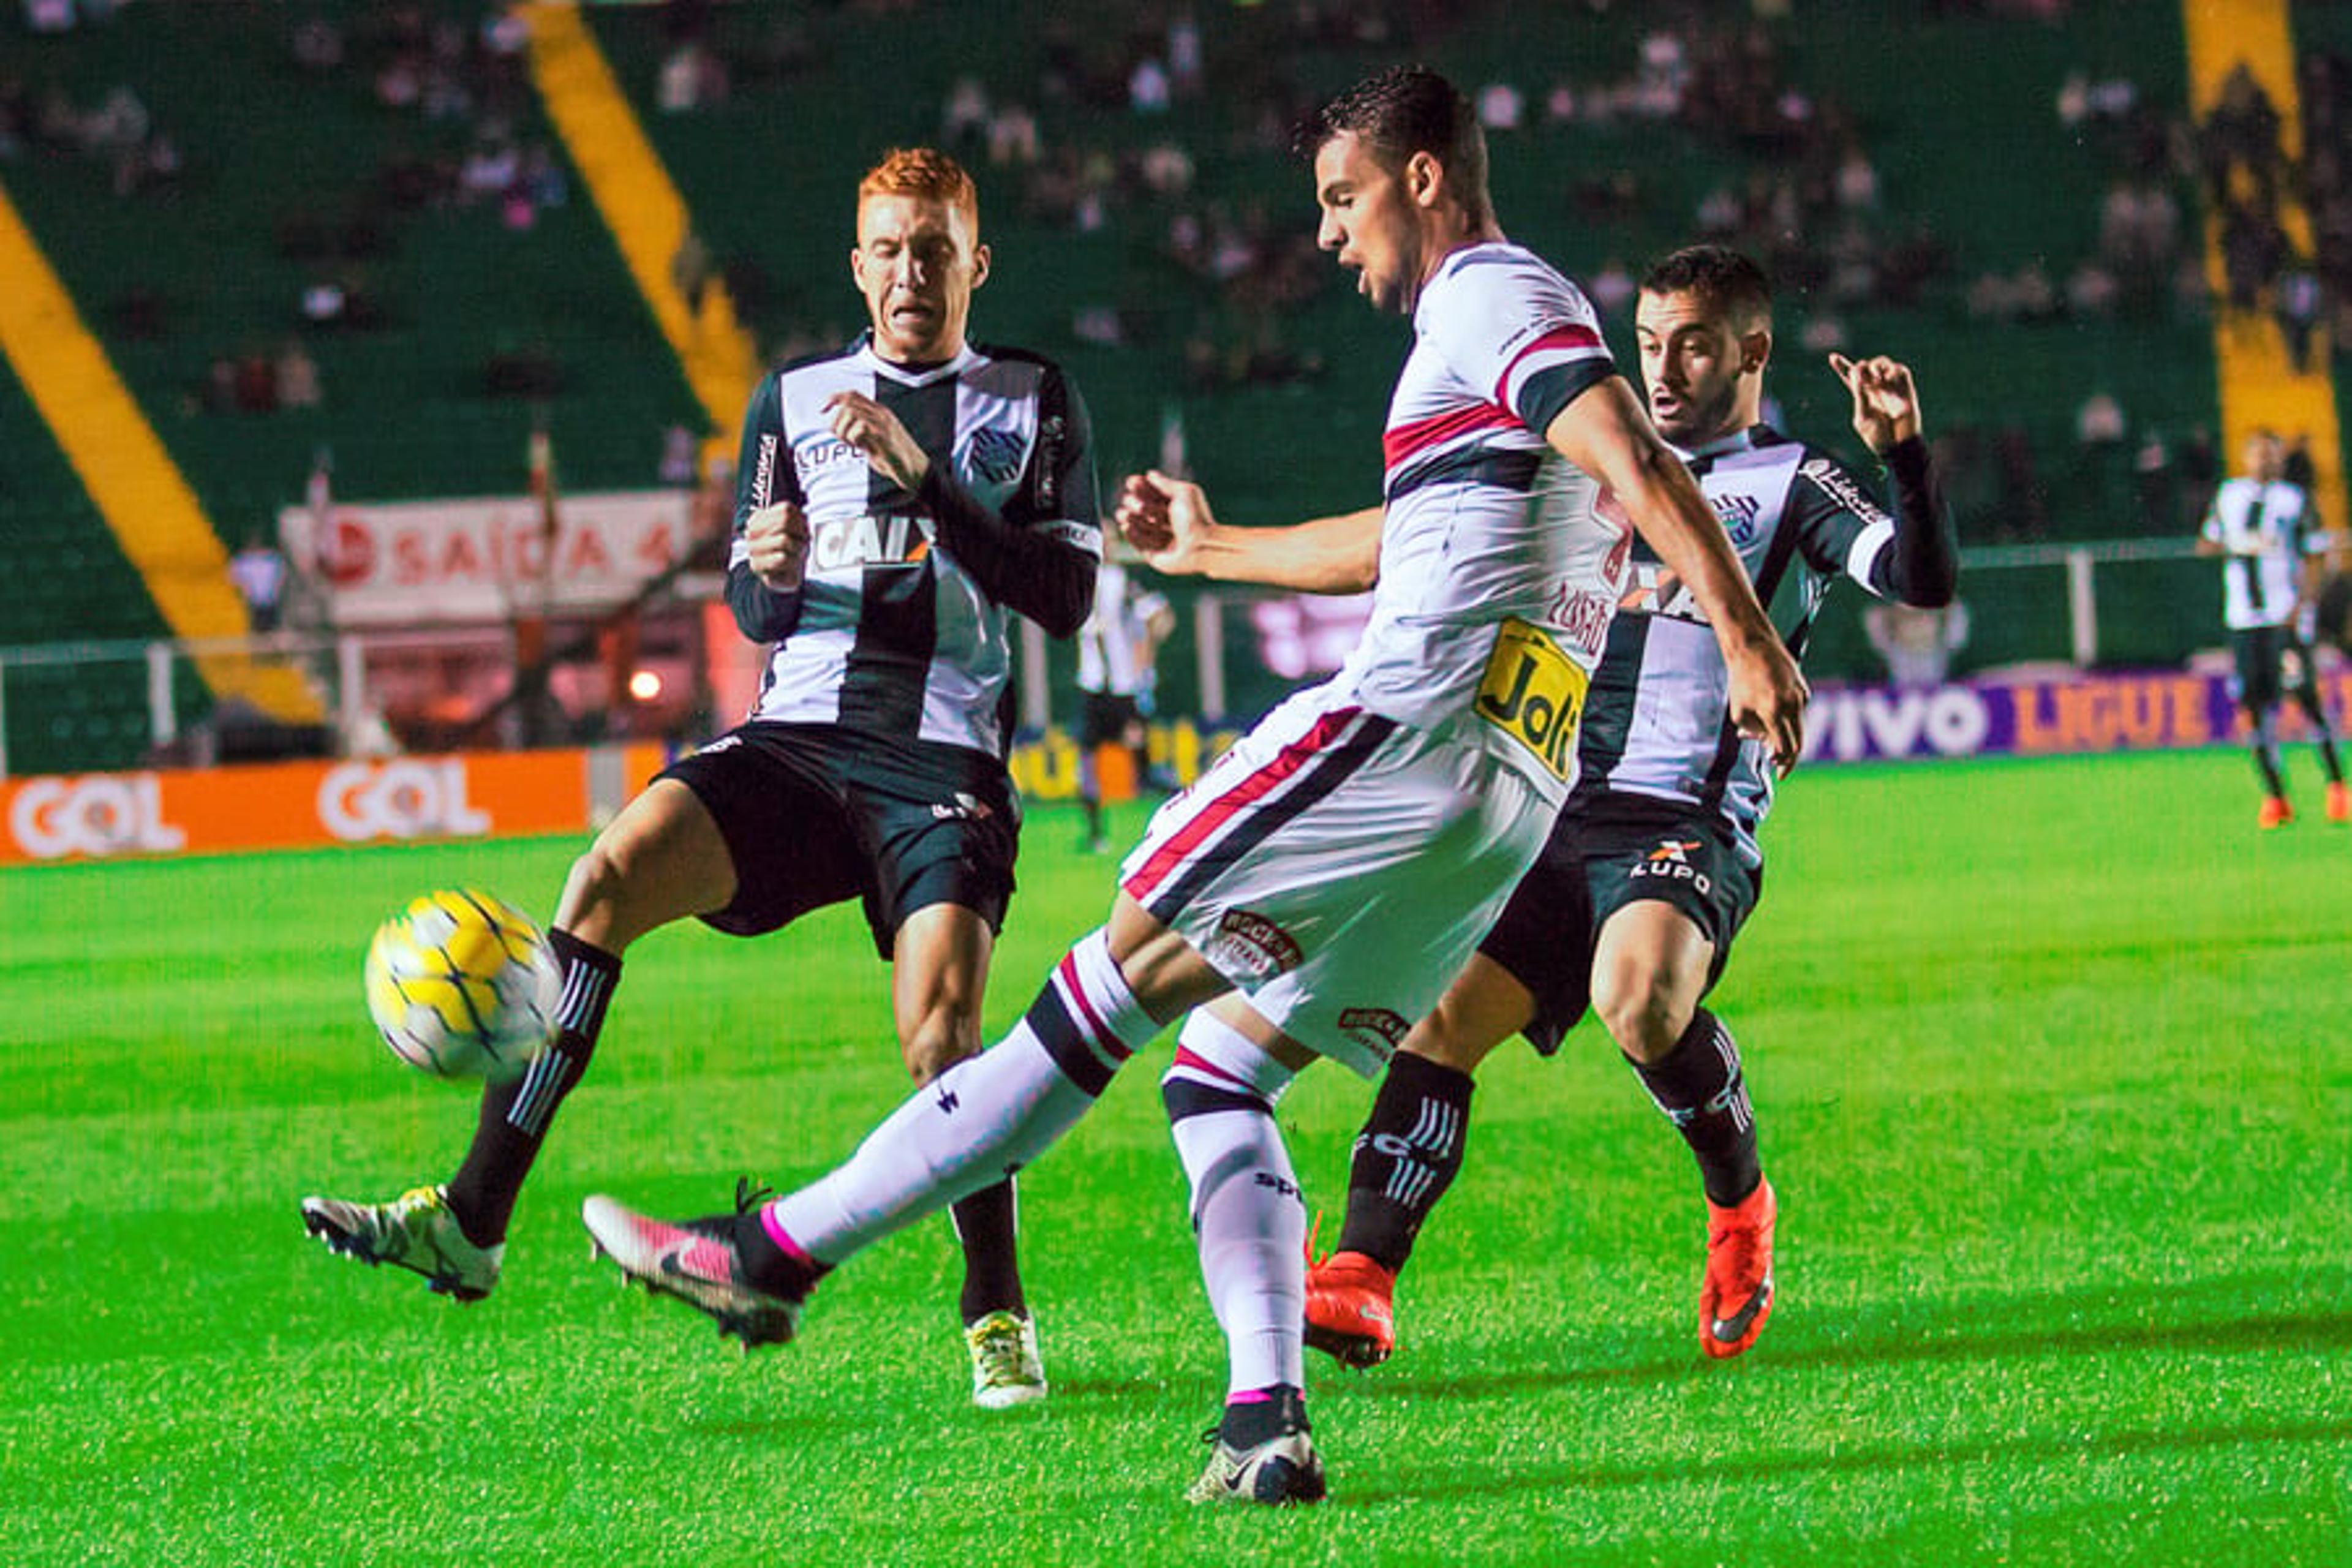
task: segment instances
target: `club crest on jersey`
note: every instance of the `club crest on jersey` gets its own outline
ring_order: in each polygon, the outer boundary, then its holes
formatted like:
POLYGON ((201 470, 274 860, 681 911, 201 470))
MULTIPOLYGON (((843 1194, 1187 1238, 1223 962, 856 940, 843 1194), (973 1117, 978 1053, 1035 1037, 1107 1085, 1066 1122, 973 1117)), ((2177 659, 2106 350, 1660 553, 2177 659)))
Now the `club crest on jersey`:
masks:
POLYGON ((960 468, 976 480, 992 484, 1006 484, 1019 476, 1025 453, 1025 443, 1022 436, 1012 430, 985 426, 971 431, 965 441, 960 468))
POLYGON ((908 514, 871 514, 822 521, 813 523, 810 551, 811 570, 821 573, 846 572, 871 567, 918 567, 928 556, 930 547, 929 519, 908 514))
POLYGON ((1743 548, 1754 542, 1761 511, 1761 500, 1754 494, 1732 492, 1717 492, 1707 497, 1732 542, 1743 548))
POLYGON ((1296 941, 1276 922, 1253 911, 1236 909, 1223 914, 1203 953, 1218 968, 1232 964, 1263 981, 1295 969, 1303 962, 1303 954, 1296 941))
POLYGON ((1568 657, 1541 629, 1515 617, 1502 623, 1473 705, 1477 715, 1516 740, 1549 771, 1564 782, 1572 773, 1576 737, 1590 681, 1590 674, 1568 657))

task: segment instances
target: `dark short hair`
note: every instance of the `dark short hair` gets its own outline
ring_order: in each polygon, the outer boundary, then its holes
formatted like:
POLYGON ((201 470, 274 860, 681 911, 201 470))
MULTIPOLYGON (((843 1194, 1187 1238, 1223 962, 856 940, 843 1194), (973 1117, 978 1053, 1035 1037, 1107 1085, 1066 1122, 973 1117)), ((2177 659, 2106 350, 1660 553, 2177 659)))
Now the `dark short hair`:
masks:
POLYGON ((1448 79, 1423 65, 1392 67, 1364 79, 1329 100, 1301 121, 1293 141, 1299 156, 1311 161, 1326 142, 1343 133, 1356 134, 1383 168, 1399 172, 1416 153, 1428 153, 1444 167, 1456 195, 1481 220, 1491 216, 1486 141, 1472 102, 1448 79))
POLYGON ((1724 245, 1702 244, 1676 249, 1654 262, 1639 283, 1642 292, 1654 294, 1695 293, 1712 309, 1728 315, 1769 318, 1772 306, 1771 284, 1762 268, 1745 253, 1724 245))

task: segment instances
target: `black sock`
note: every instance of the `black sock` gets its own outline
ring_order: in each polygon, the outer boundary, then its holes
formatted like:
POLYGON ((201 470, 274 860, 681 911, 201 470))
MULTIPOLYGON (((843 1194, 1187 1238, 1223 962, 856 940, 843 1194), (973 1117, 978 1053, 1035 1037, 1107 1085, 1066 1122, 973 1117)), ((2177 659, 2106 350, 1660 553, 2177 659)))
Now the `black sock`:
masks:
POLYGON ((553 1040, 520 1080, 485 1086, 476 1132, 461 1167, 447 1184, 448 1204, 463 1232, 477 1246, 489 1247, 504 1240, 514 1205, 557 1108, 584 1075, 621 970, 621 959, 559 929, 548 933, 562 979, 553 1040))
POLYGON ((1419 1229, 1461 1169, 1474 1080, 1468 1073, 1402 1051, 1393 1057, 1352 1152, 1347 1211, 1338 1249, 1366 1254, 1393 1272, 1401 1270, 1412 1252, 1419 1229))
POLYGON ((2263 779, 2267 795, 2275 798, 2284 798, 2285 787, 2278 757, 2273 721, 2270 714, 2265 713, 2254 717, 2252 729, 2252 750, 2254 762, 2263 779))
POLYGON ((1718 1019, 1701 1007, 1672 1049, 1658 1063, 1644 1065, 1628 1058, 1656 1104, 1678 1128, 1698 1162, 1707 1199, 1720 1206, 1731 1207, 1752 1194, 1762 1178, 1754 1121, 1744 1082, 1738 1047, 1718 1019))
POLYGON ((2308 681, 2294 688, 2295 700, 2308 719, 2327 780, 2331 783, 2342 783, 2344 777, 2338 751, 2320 691, 2315 684, 2308 681))
POLYGON ((968 1326, 992 1312, 1003 1310, 1028 1316, 1017 1264, 1017 1200, 1013 1178, 977 1192, 951 1206, 953 1226, 965 1256, 965 1274, 960 1303, 962 1321, 968 1326))
POLYGON ((1305 1409, 1303 1391, 1296 1386, 1279 1384, 1257 1392, 1266 1396, 1227 1404, 1219 1426, 1219 1437, 1232 1447, 1245 1448, 1293 1433, 1312 1430, 1305 1409))
POLYGON ((740 1212, 735 1220, 734 1241, 749 1283, 765 1292, 794 1300, 803 1300, 831 1268, 803 1256, 783 1250, 770 1236, 761 1217, 761 1205, 754 1204, 740 1212))

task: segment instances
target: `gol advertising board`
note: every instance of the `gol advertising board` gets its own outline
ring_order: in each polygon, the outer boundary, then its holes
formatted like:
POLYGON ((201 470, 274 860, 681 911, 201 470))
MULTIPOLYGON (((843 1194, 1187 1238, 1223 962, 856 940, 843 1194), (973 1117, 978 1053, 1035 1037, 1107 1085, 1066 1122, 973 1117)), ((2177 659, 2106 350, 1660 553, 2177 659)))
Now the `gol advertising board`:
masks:
POLYGON ((607 816, 644 786, 667 760, 657 745, 578 750, 426 756, 34 777, 0 781, 0 865, 363 844, 440 837, 476 837, 584 831, 607 816))

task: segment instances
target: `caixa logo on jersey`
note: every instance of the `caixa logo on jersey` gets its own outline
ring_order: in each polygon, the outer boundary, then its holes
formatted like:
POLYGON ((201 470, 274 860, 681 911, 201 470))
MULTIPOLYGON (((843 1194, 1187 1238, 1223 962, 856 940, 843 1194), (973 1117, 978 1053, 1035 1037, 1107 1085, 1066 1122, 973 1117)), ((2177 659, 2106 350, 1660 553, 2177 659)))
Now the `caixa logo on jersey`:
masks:
POLYGON ((929 519, 911 515, 889 514, 832 519, 813 524, 810 553, 811 569, 819 573, 850 572, 868 567, 915 567, 927 559, 930 547, 929 519))
POLYGON ((425 837, 466 837, 484 835, 493 827, 491 816, 468 803, 466 764, 459 757, 436 760, 403 759, 383 763, 352 762, 330 771, 320 784, 317 802, 320 823, 335 837, 349 843, 381 838, 409 839, 425 837))
POLYGON ((185 831, 164 821, 160 780, 152 773, 37 779, 23 786, 10 805, 10 827, 16 844, 33 858, 47 860, 77 856, 101 858, 123 854, 177 852, 186 846, 185 831))

